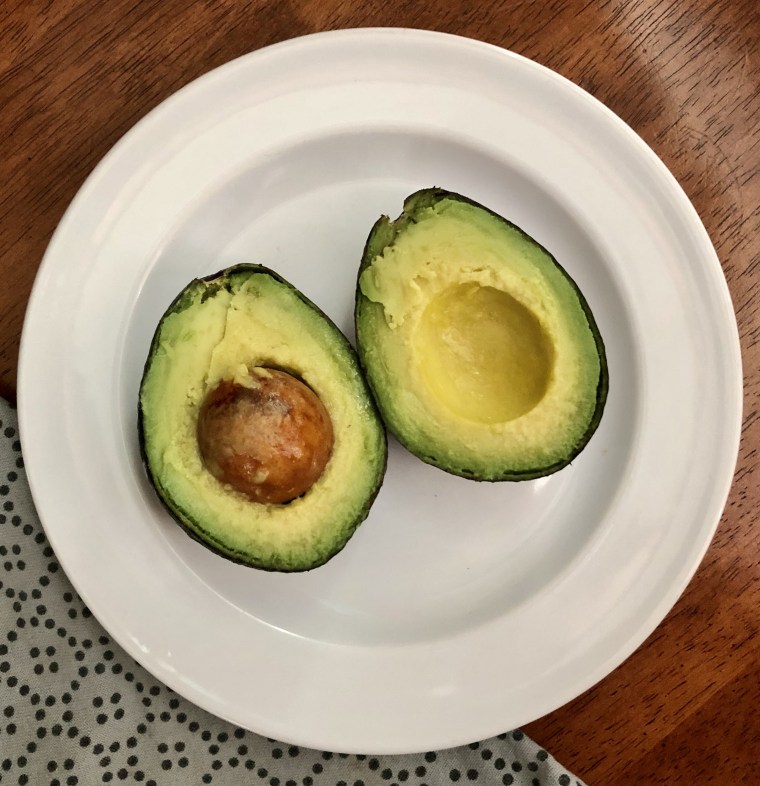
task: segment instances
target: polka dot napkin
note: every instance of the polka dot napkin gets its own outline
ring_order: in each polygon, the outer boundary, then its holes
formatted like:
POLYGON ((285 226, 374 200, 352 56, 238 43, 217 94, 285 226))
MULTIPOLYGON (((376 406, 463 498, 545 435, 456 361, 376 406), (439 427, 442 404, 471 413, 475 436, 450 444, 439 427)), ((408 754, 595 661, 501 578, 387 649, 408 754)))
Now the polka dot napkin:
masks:
POLYGON ((0 712, 0 783, 39 786, 89 786, 93 784, 127 782, 155 786, 167 784, 259 784, 263 786, 417 786, 463 783, 484 786, 582 786, 581 782, 519 730, 456 749, 412 755, 378 756, 322 752, 281 743, 236 727, 201 710, 157 681, 115 644, 78 597, 57 562, 35 512, 25 477, 15 411, 0 399, 0 712))

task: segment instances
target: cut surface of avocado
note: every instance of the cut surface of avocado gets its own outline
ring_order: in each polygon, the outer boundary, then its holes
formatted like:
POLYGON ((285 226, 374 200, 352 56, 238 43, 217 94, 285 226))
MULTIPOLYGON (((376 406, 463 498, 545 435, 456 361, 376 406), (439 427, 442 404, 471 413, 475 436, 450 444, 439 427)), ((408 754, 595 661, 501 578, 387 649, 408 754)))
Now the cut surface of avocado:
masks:
POLYGON ((548 251, 514 224, 466 197, 439 189, 427 189, 408 196, 399 219, 380 218, 369 234, 359 272, 355 313, 358 353, 384 420, 403 445, 420 458, 451 473, 479 480, 520 480, 544 476, 563 468, 584 448, 599 424, 607 396, 608 380, 604 344, 588 304, 575 283, 548 251))
POLYGON ((266 570, 301 571, 320 566, 341 550, 366 516, 383 480, 387 450, 384 428, 351 346, 341 332, 313 303, 273 271, 258 265, 239 265, 207 278, 191 281, 161 318, 151 345, 140 388, 138 423, 143 458, 150 480, 167 509, 192 537, 228 559, 266 570))

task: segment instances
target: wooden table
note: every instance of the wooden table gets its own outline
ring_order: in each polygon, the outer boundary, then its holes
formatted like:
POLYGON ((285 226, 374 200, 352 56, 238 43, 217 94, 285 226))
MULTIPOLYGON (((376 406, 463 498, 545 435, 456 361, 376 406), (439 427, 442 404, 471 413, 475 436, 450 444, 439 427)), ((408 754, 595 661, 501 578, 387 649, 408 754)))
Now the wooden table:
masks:
POLYGON ((744 435, 734 487, 718 533, 697 575, 665 622, 628 661, 588 693, 525 729, 589 784, 760 784, 760 539, 757 471, 760 445, 760 324, 757 319, 760 260, 760 10, 757 0, 623 0, 575 3, 570 0, 484 2, 478 6, 456 0, 433 3, 327 0, 288 2, 182 2, 178 0, 57 0, 2 0, 0 16, 0 394, 13 398, 22 318, 37 266, 63 211, 97 161, 139 118, 191 79, 239 55, 286 38, 333 28, 391 25, 434 29, 478 38, 517 51, 565 75, 606 103, 647 141, 681 182, 704 222, 721 259, 738 314, 746 376, 744 435))

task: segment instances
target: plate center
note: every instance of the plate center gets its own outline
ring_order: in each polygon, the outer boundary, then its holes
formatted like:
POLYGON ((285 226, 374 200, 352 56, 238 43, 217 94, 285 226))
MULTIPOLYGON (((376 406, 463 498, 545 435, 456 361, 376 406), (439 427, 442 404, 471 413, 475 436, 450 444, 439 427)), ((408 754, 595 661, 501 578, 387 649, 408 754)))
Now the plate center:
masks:
MULTIPOLYGON (((136 480, 154 512, 154 524, 159 541, 212 591, 251 616, 292 634, 320 640, 355 644, 400 643, 456 635, 527 602, 570 569, 603 526, 604 515, 625 469, 636 409, 636 385, 629 367, 612 368, 614 381, 601 427, 586 450, 570 467, 548 478, 518 483, 483 484, 455 477, 421 463, 392 440, 385 482, 368 518, 344 550, 326 565, 306 574, 272 575, 229 563, 188 539, 155 504, 134 448, 132 460, 136 480)), ((125 345, 123 384, 124 429, 128 444, 135 445, 133 414, 140 374, 152 333, 164 309, 189 280, 240 262, 258 262, 276 270, 320 306, 353 341, 353 303, 356 274, 366 236, 380 214, 398 215, 405 196, 422 187, 440 186, 476 199, 525 229, 550 250, 577 281, 592 305, 612 358, 631 358, 632 341, 617 288, 600 254, 576 217, 513 160, 495 156, 446 135, 410 135, 389 131, 331 135, 300 145, 252 164, 233 179, 202 195, 164 244, 137 299, 125 345)))

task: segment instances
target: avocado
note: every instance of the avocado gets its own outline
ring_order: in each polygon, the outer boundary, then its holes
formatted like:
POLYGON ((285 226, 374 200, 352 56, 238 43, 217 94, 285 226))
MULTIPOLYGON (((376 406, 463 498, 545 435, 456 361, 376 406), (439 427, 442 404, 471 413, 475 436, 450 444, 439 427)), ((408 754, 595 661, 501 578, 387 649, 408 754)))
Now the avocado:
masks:
POLYGON ((324 313, 293 286, 270 269, 257 265, 238 265, 188 284, 161 317, 150 347, 139 391, 138 425, 141 450, 148 477, 167 510, 190 535, 223 557, 260 569, 276 571, 305 571, 323 564, 342 549, 367 514, 383 480, 387 453, 385 430, 350 343, 324 313))
POLYGON ((356 293, 355 320, 359 357, 386 425, 407 449, 424 461, 450 473, 481 481, 523 480, 541 477, 562 469, 585 447, 600 422, 607 395, 608 375, 604 344, 590 309, 579 288, 551 254, 519 227, 469 198, 437 188, 421 190, 406 198, 402 214, 394 221, 383 215, 370 231, 360 266, 356 293))

